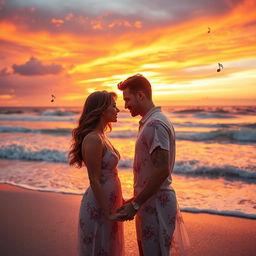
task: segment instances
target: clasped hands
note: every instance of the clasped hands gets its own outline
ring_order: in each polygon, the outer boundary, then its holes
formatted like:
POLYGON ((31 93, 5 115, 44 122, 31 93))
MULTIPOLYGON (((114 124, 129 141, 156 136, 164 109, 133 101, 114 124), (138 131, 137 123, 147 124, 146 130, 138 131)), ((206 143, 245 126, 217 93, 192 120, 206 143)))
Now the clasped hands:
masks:
POLYGON ((117 209, 115 213, 111 214, 109 218, 111 219, 109 220, 122 221, 133 220, 137 212, 134 208, 131 203, 125 203, 124 205, 117 209))

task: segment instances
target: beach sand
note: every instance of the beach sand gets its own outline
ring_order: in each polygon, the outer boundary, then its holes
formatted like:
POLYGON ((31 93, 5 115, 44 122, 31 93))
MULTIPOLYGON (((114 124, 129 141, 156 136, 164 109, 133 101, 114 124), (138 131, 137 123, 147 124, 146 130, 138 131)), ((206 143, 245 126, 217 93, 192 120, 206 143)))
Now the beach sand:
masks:
MULTIPOLYGON (((0 256, 76 256, 77 224, 81 196, 77 195, 67 195, 55 193, 33 191, 19 188, 14 186, 0 184, 0 256)), ((256 255, 256 220, 207 214, 201 214, 183 213, 183 216, 191 242, 191 247, 186 255, 190 256, 249 256, 256 255)), ((135 234, 135 228, 134 221, 130 222, 125 222, 125 232, 126 256, 138 255, 135 234)))

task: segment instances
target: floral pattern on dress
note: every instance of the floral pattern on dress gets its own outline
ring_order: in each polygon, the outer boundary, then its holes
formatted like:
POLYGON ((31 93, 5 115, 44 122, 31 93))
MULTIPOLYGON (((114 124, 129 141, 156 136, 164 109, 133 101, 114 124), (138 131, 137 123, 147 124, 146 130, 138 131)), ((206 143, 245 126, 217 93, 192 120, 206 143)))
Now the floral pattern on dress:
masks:
POLYGON ((144 227, 142 231, 142 235, 144 239, 148 240, 154 238, 155 235, 153 226, 152 225, 148 225, 144 227))
POLYGON ((164 207, 167 205, 170 200, 167 193, 161 193, 157 198, 159 201, 161 206, 164 207))
POLYGON ((152 214, 156 215, 157 211, 156 213, 156 208, 151 206, 152 205, 145 205, 143 209, 146 213, 151 214, 152 214))
POLYGON ((98 220, 101 216, 101 209, 99 208, 97 208, 93 206, 91 206, 91 205, 88 201, 87 206, 87 210, 91 219, 98 220))
POLYGON ((117 200, 117 196, 115 192, 113 190, 110 194, 109 199, 109 203, 111 206, 115 205, 117 200))
POLYGON ((174 225, 175 227, 176 219, 177 216, 171 216, 169 213, 168 215, 168 222, 170 225, 174 225))
POLYGON ((103 249, 105 248, 101 248, 97 255, 98 256, 109 256, 109 254, 103 249))
POLYGON ((79 223, 82 230, 85 224, 81 218, 79 221, 79 223))
POLYGON ((166 229, 164 229, 163 232, 162 236, 164 241, 164 246, 169 248, 171 246, 172 238, 170 235, 170 234, 167 233, 166 229))
POLYGON ((93 240, 93 235, 84 235, 83 239, 83 243, 87 245, 90 244, 92 244, 93 240))

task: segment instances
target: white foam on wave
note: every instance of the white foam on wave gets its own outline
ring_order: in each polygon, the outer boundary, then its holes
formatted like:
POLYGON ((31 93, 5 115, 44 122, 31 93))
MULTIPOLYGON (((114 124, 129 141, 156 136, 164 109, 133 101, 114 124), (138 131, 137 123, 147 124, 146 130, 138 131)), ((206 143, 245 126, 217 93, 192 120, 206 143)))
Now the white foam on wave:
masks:
MULTIPOLYGON (((174 123, 172 124, 176 127, 186 127, 190 128, 188 127, 209 128, 224 128, 229 127, 229 124, 211 124, 199 123, 191 122, 187 121, 189 122, 184 122, 174 123)), ((230 125, 234 126, 233 124, 230 125)))
MULTIPOLYGON (((225 140, 232 143, 243 142, 248 143, 252 142, 256 142, 256 129, 252 128, 243 128, 239 129, 221 129, 213 131, 205 132, 176 132, 176 138, 179 140, 202 141, 212 140, 217 141, 221 140, 221 141, 225 140)), ((32 129, 24 127, 16 126, 0 126, 0 133, 39 133, 46 134, 67 135, 71 135, 72 128, 66 128, 44 129, 32 129)), ((114 138, 127 139, 132 138, 136 138, 137 134, 137 129, 131 129, 129 130, 113 130, 110 134, 109 132, 109 137, 114 138)), ((72 119, 61 119, 56 118, 44 119, 44 117, 34 117, 30 116, 29 119, 33 119, 33 121, 68 121, 66 122, 75 121, 72 119)), ((202 127, 216 127, 219 125, 202 125, 202 127)), ((201 124, 194 124, 194 127, 201 127, 201 124)), ((187 124, 182 124, 177 126, 190 125, 189 123, 187 124)), ((21 120, 26 121, 26 117, 21 120)))
POLYGON ((47 134, 64 135, 71 135, 71 133, 72 129, 68 128, 43 129, 32 129, 23 127, 15 126, 1 126, 0 129, 0 133, 38 133, 47 134))
POLYGON ((0 146, 0 158, 7 159, 25 160, 34 161, 40 161, 55 162, 66 163, 67 161, 67 152, 63 151, 48 149, 44 149, 36 151, 31 150, 25 146, 23 145, 19 145, 14 143, 6 146, 0 146))
POLYGON ((63 189, 51 189, 46 186, 37 187, 24 184, 18 184, 14 182, 1 182, 0 180, 0 184, 6 184, 14 186, 25 189, 34 191, 43 192, 59 193, 63 194, 78 195, 82 195, 85 193, 83 192, 78 192, 67 190, 68 191, 63 191, 63 189))
POLYGON ((249 129, 243 129, 236 130, 230 129, 222 129, 214 131, 206 132, 177 132, 176 135, 177 139, 182 140, 200 141, 211 140, 215 139, 214 140, 218 141, 218 139, 231 141, 244 142, 256 142, 256 130, 248 128, 249 129))
POLYGON ((204 213, 220 215, 227 216, 241 217, 244 218, 256 219, 256 214, 250 214, 239 211, 226 211, 228 210, 223 211, 219 210, 205 209, 193 208, 187 207, 183 207, 182 206, 181 211, 193 213, 204 213))
POLYGON ((194 160, 189 161, 179 161, 175 163, 174 172, 175 174, 179 174, 191 176, 197 176, 218 177, 222 177, 232 179, 252 180, 256 180, 256 169, 251 171, 249 171, 235 167, 235 166, 228 165, 220 166, 205 166, 200 164, 200 161, 196 160, 194 160))
POLYGON ((201 114, 197 114, 193 115, 197 118, 202 119, 213 119, 211 118, 216 119, 230 119, 237 118, 233 115, 219 114, 207 113, 203 113, 201 114))
POLYGON ((75 120, 74 116, 72 119, 70 116, 64 117, 66 116, 34 116, 16 115, 0 115, 0 121, 22 121, 39 122, 74 122, 75 120))
POLYGON ((77 113, 69 111, 67 111, 64 109, 59 109, 51 110, 53 109, 48 109, 41 113, 42 116, 73 116, 77 114, 77 113))
MULTIPOLYGON (((185 161, 178 161, 175 163, 174 172, 176 174, 188 176, 198 176, 214 178, 222 177, 226 179, 230 179, 247 180, 248 182, 252 182, 256 180, 256 168, 251 165, 236 167, 238 166, 226 165, 208 165, 198 160, 191 160, 185 161)), ((21 144, 23 143, 14 142, 10 144, 0 145, 0 158, 5 159, 27 160, 30 161, 42 161, 60 163, 67 163, 67 157, 68 151, 64 151, 51 148, 47 148, 47 143, 44 148, 39 148, 35 146, 21 144)), ((133 159, 129 157, 123 158, 119 161, 118 168, 123 169, 129 168, 129 169, 133 168, 133 159)))

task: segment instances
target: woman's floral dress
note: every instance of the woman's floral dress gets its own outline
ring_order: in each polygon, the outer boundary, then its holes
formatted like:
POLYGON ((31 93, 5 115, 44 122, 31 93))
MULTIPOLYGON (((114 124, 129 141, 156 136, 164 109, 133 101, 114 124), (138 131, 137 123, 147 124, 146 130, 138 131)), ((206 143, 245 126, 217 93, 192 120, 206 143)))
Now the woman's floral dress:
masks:
MULTIPOLYGON (((124 251, 123 222, 120 222, 107 220, 103 214, 97 202, 91 187, 89 187, 84 195, 81 203, 79 221, 79 252, 80 256, 124 256, 124 251)), ((121 155, 115 150, 106 145, 106 150, 102 160, 102 171, 100 179, 103 189, 107 197, 111 212, 113 212, 122 205, 122 196, 121 187, 116 168, 121 155)))

